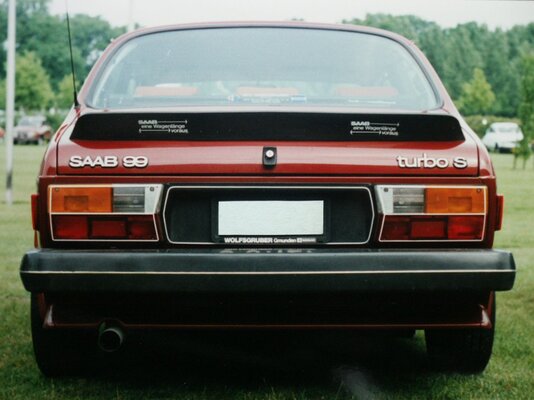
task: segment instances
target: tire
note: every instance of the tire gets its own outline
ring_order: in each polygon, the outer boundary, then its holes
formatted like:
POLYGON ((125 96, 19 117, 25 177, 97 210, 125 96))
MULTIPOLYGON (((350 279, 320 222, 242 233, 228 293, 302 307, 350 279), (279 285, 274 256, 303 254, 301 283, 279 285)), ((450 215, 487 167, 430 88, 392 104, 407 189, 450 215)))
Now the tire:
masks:
POLYGON ((93 338, 90 332, 77 330, 47 329, 43 329, 43 320, 40 315, 38 302, 36 294, 32 294, 31 299, 31 326, 33 346, 36 362, 41 372, 48 377, 56 377, 81 374, 90 364, 91 356, 96 353, 96 337, 93 338))
POLYGON ((501 152, 498 144, 496 143, 494 147, 494 151, 495 153, 499 153, 501 152))
POLYGON ((433 329, 429 329, 425 330, 425 338, 427 351, 431 364, 438 369, 470 374, 475 374, 483 372, 487 365, 491 357, 495 331, 495 317, 496 311, 494 299, 492 306, 493 312, 491 319, 492 325, 491 329, 477 328, 433 329))

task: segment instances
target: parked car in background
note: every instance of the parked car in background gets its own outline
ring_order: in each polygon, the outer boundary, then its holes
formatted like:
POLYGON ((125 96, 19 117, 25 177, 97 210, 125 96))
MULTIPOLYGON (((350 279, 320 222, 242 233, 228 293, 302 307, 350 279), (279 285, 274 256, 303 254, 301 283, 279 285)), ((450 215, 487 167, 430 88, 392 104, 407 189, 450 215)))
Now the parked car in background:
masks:
POLYGON ((491 124, 487 130, 482 140, 484 144, 490 151, 501 152, 511 152, 517 147, 524 136, 518 124, 511 122, 497 122, 491 124))
POLYGON ((45 117, 40 115, 35 116, 25 116, 21 118, 16 126, 15 125, 13 139, 15 144, 26 144, 28 143, 39 144, 50 140, 52 133, 52 128, 48 125, 45 117))

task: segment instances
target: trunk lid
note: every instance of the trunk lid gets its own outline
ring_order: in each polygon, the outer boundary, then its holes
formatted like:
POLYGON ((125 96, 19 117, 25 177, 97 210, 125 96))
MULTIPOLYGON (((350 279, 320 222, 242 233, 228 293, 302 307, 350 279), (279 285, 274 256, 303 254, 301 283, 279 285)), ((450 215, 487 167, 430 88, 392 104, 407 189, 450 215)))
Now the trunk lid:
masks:
POLYGON ((477 143, 468 135, 464 135, 456 118, 446 114, 424 114, 410 115, 307 113, 199 113, 195 114, 97 113, 82 115, 60 139, 58 153, 58 174, 67 175, 352 175, 476 176, 478 172, 478 156, 477 143), (276 165, 270 166, 264 163, 265 147, 274 148, 276 155, 276 165))

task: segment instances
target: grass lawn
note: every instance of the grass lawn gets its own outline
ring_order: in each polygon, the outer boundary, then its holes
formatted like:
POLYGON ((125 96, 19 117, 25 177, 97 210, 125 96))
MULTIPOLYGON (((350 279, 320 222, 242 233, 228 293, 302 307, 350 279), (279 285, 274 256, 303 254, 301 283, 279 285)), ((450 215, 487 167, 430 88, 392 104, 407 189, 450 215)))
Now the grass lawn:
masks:
POLYGON ((199 344, 193 340, 178 352, 156 343, 125 360, 111 360, 104 373, 82 378, 46 379, 41 376, 33 360, 29 323, 29 295, 22 287, 18 273, 20 257, 34 243, 31 229, 29 195, 35 191, 35 179, 44 147, 38 146, 15 146, 15 204, 9 208, 5 203, 5 147, 0 144, 0 173, 2 184, 0 197, 0 399, 225 399, 328 399, 332 398, 423 399, 532 399, 534 394, 534 170, 530 162, 527 170, 512 170, 512 156, 495 154, 494 159, 499 179, 499 191, 506 196, 505 228, 497 234, 496 247, 513 250, 519 268, 514 291, 498 294, 497 334, 492 361, 483 375, 472 376, 438 373, 428 367, 421 332, 413 339, 391 338, 336 339, 326 335, 317 338, 310 335, 267 338, 259 343, 249 338, 241 344, 231 343, 230 350, 222 350, 214 336, 199 344))

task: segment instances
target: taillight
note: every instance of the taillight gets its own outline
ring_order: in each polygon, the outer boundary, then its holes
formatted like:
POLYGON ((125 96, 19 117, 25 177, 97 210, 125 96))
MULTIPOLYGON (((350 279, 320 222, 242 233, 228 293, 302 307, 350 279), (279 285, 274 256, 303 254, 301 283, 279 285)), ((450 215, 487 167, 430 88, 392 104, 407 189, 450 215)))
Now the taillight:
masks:
POLYGON ((487 189, 483 186, 471 186, 467 187, 455 186, 421 186, 381 185, 376 187, 376 192, 379 205, 379 211, 382 215, 382 224, 379 236, 379 240, 383 242, 392 241, 483 241, 487 209, 487 189))
POLYGON ((113 241, 159 241, 155 218, 159 205, 163 185, 132 185, 114 184, 112 185, 49 185, 49 200, 48 207, 50 215, 52 238, 59 241, 74 240, 113 241))

